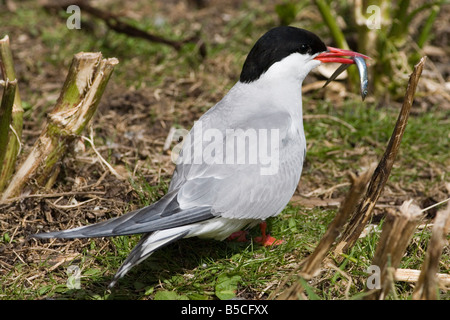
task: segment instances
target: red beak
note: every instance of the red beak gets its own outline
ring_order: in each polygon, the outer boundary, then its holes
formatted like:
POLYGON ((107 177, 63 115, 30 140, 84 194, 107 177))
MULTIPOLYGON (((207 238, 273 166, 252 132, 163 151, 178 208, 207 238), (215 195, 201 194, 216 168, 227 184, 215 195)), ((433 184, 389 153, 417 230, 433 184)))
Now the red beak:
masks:
POLYGON ((346 50, 332 47, 327 47, 328 51, 326 52, 321 53, 313 59, 318 60, 324 63, 331 63, 333 62, 345 64, 355 64, 354 60, 349 58, 345 58, 345 56, 353 57, 357 56, 361 57, 365 59, 369 59, 371 58, 367 56, 350 50, 346 50))

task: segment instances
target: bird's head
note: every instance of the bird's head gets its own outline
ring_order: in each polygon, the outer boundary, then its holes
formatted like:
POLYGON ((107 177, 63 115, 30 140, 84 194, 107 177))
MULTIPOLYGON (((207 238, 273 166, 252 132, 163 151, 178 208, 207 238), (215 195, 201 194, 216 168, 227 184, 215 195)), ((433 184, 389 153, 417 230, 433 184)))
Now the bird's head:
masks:
POLYGON ((240 82, 249 83, 256 81, 262 77, 276 80, 283 79, 290 79, 302 82, 310 71, 322 63, 329 63, 333 62, 347 64, 354 64, 352 57, 360 56, 366 59, 368 57, 354 51, 335 48, 326 46, 317 35, 309 31, 291 26, 282 26, 271 29, 266 33, 257 41, 245 60, 240 77, 240 82))

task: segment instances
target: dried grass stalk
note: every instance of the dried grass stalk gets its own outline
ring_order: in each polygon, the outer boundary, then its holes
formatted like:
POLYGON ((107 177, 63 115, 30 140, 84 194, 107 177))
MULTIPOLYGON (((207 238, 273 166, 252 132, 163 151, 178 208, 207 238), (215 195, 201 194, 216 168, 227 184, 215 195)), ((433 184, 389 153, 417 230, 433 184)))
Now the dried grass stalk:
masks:
MULTIPOLYGON (((0 192, 5 188, 14 171, 16 164, 16 160, 20 150, 21 138, 23 126, 23 110, 18 85, 16 85, 14 100, 10 114, 8 133, 7 131, 5 138, 7 137, 7 146, 3 157, 0 161, 0 192)), ((10 80, 11 81, 16 79, 14 64, 10 47, 9 37, 5 35, 4 39, 0 39, 0 69, 2 73, 4 81, 10 80)))
MULTIPOLYGON (((420 270, 410 269, 397 269, 395 272, 394 277, 395 281, 411 282, 414 283, 419 281, 420 274, 421 272, 420 270)), ((450 274, 438 273, 435 274, 435 275, 440 286, 441 284, 443 288, 449 288, 450 290, 450 274)))
POLYGON ((372 177, 368 188, 363 200, 353 214, 343 233, 340 243, 336 247, 335 254, 339 256, 342 252, 346 253, 353 247, 370 218, 377 201, 382 192, 387 181, 394 163, 407 123, 414 96, 419 79, 422 72, 426 57, 422 57, 420 61, 415 67, 413 72, 410 77, 402 107, 392 134, 385 152, 376 169, 372 177))
MULTIPOLYGON (((304 265, 299 275, 305 279, 310 279, 315 276, 316 276, 320 269, 320 265, 328 253, 332 245, 339 235, 342 228, 359 201, 367 186, 370 177, 375 167, 371 167, 360 175, 360 176, 350 173, 351 186, 339 209, 330 225, 314 251, 299 268, 293 271, 291 275, 292 276, 299 271, 300 267, 304 265)), ((278 300, 296 300, 305 298, 304 289, 300 281, 296 281, 294 284, 277 297, 278 300)))
POLYGON ((8 151, 8 147, 10 127, 12 112, 17 83, 15 79, 12 81, 6 79, 0 106, 0 171, 3 171, 4 160, 6 155, 8 151))
POLYGON ((302 273, 307 277, 314 277, 318 273, 321 263, 327 254, 340 233, 348 218, 354 210, 367 187, 368 182, 373 172, 374 167, 372 167, 358 176, 350 173, 351 187, 341 205, 335 217, 328 227, 327 230, 314 251, 308 258, 305 265, 302 270, 302 273))
POLYGON ((55 107, 48 117, 48 122, 29 155, 13 177, 8 187, 2 195, 3 200, 23 194, 32 193, 35 189, 44 185, 57 167, 59 162, 66 152, 74 138, 78 136, 89 122, 97 109, 98 104, 114 68, 118 62, 117 58, 103 59, 101 53, 81 53, 75 55, 61 93, 55 107))
MULTIPOLYGON (((438 212, 435 218, 431 238, 429 242, 425 260, 422 266, 420 275, 416 286, 412 296, 414 300, 437 300, 438 281, 437 274, 439 267, 439 262, 443 249, 447 242, 446 236, 450 230, 450 202, 446 209, 438 212)), ((450 281, 446 284, 450 283, 450 281)))
POLYGON ((418 206, 412 204, 412 200, 404 202, 398 210, 393 210, 389 212, 383 225, 383 228, 372 263, 373 266, 379 267, 380 273, 380 288, 373 290, 364 298, 367 300, 381 300, 385 298, 393 285, 395 270, 399 264, 418 224, 423 216, 422 212, 418 206))

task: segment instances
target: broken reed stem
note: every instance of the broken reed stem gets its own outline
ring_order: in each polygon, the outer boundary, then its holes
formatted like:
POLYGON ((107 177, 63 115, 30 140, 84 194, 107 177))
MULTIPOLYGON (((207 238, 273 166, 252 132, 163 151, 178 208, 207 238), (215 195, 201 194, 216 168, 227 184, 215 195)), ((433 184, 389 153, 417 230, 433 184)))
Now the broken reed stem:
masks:
POLYGON ((44 184, 58 167, 58 163, 62 158, 72 142, 83 130, 92 118, 114 68, 118 62, 117 58, 103 59, 101 53, 82 53, 75 54, 59 98, 55 107, 49 115, 47 125, 42 132, 29 155, 13 177, 8 187, 3 194, 1 200, 32 192, 44 184))
POLYGON ((418 206, 412 204, 412 200, 404 202, 398 210, 388 212, 376 250, 371 264, 378 267, 380 279, 379 287, 371 291, 368 295, 363 298, 366 300, 381 300, 385 298, 391 289, 394 280, 395 270, 399 265, 405 251, 420 220, 423 216, 422 212, 418 206))
POLYGON ((436 300, 437 298, 438 283, 437 274, 439 267, 439 263, 443 248, 446 244, 446 236, 450 229, 450 202, 445 209, 438 212, 435 218, 431 238, 428 244, 428 248, 418 281, 412 296, 413 300, 436 300))
MULTIPOLYGON (((5 138, 8 138, 7 147, 4 156, 0 155, 0 194, 6 186, 14 171, 16 164, 16 160, 21 148, 21 140, 23 125, 23 110, 18 85, 16 85, 14 97, 9 125, 11 129, 6 134, 5 138)), ((0 67, 5 83, 8 79, 11 81, 16 79, 16 76, 14 68, 14 64, 10 47, 9 37, 5 35, 4 39, 0 39, 0 67)))
POLYGON ((10 126, 15 95, 17 82, 15 79, 12 81, 6 79, 5 85, 2 96, 0 108, 0 171, 3 171, 4 160, 8 151, 9 134, 10 130, 10 126))
POLYGON ((370 218, 377 201, 382 192, 387 181, 394 163, 404 133, 417 86, 420 76, 422 72, 426 57, 422 57, 420 61, 415 67, 413 72, 410 77, 402 107, 392 134, 385 152, 376 169, 372 177, 368 188, 363 200, 353 214, 343 233, 340 241, 335 250, 335 254, 338 256, 349 251, 353 247, 370 218))
MULTIPOLYGON (((342 202, 338 211, 335 217, 328 227, 327 231, 322 238, 314 251, 306 260, 306 261, 293 271, 288 278, 289 280, 303 265, 303 267, 299 275, 305 279, 308 280, 317 275, 320 269, 320 266, 325 257, 328 253, 332 245, 339 235, 342 228, 350 215, 353 211, 365 190, 374 168, 373 166, 358 176, 352 173, 349 174, 351 185, 350 189, 342 202)), ((296 281, 293 285, 283 292, 277 299, 282 300, 297 300, 303 297, 304 288, 300 282, 301 281, 296 281)))
POLYGON ((314 251, 307 259, 306 263, 302 270, 303 275, 308 278, 316 276, 322 262, 340 233, 342 228, 357 205, 361 197, 365 191, 369 180, 375 167, 371 167, 359 176, 350 173, 351 187, 341 205, 335 217, 328 227, 327 230, 314 251))

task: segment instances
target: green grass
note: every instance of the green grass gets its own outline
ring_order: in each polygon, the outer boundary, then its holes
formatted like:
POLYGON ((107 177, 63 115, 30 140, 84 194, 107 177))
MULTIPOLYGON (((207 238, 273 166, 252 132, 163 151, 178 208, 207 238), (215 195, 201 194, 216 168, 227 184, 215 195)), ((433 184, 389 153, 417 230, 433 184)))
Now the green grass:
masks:
MULTIPOLYGON (((20 285, 2 289, 2 294, 19 299, 43 298, 68 299, 191 299, 195 300, 224 298, 253 296, 258 296, 268 288, 268 293, 276 289, 280 281, 284 279, 297 264, 312 251, 334 215, 334 210, 310 209, 288 206, 279 217, 270 220, 271 235, 284 240, 282 245, 271 248, 262 247, 252 242, 244 243, 222 242, 193 239, 182 240, 159 251, 135 268, 117 284, 117 288, 109 292, 106 288, 114 273, 138 240, 137 236, 111 238, 111 246, 100 250, 93 239, 89 250, 85 250, 81 258, 70 264, 77 265, 81 270, 81 289, 68 289, 66 285, 67 276, 65 266, 47 274, 46 278, 35 281, 32 289, 20 285)), ((370 266, 382 225, 382 222, 366 237, 360 240, 338 268, 343 271, 329 270, 314 284, 308 283, 307 296, 311 299, 359 299, 364 290, 368 275, 365 270, 370 266)), ((430 231, 425 229, 416 233, 402 263, 401 268, 420 268, 430 231)), ((410 284, 396 284, 397 292, 391 294, 387 299, 410 299, 413 288, 410 284)), ((258 234, 258 229, 250 231, 251 236, 258 234)), ((449 260, 447 256, 442 264, 449 264, 449 260)), ((440 298, 450 298, 445 292, 440 298)), ((262 294, 261 298, 267 298, 267 294, 262 294)), ((16 283, 23 283, 19 277, 16 283)), ((46 268, 45 262, 41 267, 46 268)))
MULTIPOLYGON (((347 101, 342 108, 336 109, 332 104, 324 103, 319 103, 306 110, 304 114, 323 114, 336 117, 355 128, 353 133, 347 126, 341 125, 332 120, 326 119, 310 119, 305 121, 305 130, 307 142, 314 146, 307 153, 307 161, 311 164, 309 172, 315 171, 318 167, 323 168, 332 167, 341 170, 359 170, 361 155, 371 156, 377 162, 381 157, 389 140, 396 122, 400 108, 389 107, 383 108, 357 101, 347 101), (360 153, 356 149, 361 149, 360 153)), ((448 137, 448 112, 440 111, 437 105, 431 111, 417 114, 411 114, 408 123, 396 161, 396 165, 391 173, 390 180, 401 184, 403 188, 407 188, 419 180, 431 186, 449 179, 450 172, 444 168, 449 165, 448 152, 450 148, 450 141, 448 137), (431 163, 442 168, 442 175, 424 180, 424 173, 431 163)))
MULTIPOLYGON (((295 253, 303 255, 310 251, 325 229, 325 225, 329 222, 333 215, 333 211, 324 211, 324 216, 302 212, 299 208, 288 206, 280 217, 270 220, 271 234, 286 241, 276 248, 265 248, 251 242, 245 243, 221 242, 196 239, 186 239, 160 250, 134 269, 118 283, 117 288, 110 293, 105 290, 112 276, 138 240, 138 236, 110 238, 112 248, 100 249, 92 239, 89 249, 84 251, 81 259, 71 263, 77 265, 82 271, 81 290, 69 290, 65 284, 67 277, 65 273, 66 268, 59 268, 47 275, 44 279, 40 279, 43 283, 27 293, 12 287, 15 292, 4 292, 7 296, 19 298, 51 298, 66 299, 81 298, 85 299, 128 298, 144 298, 149 296, 163 298, 165 292, 172 292, 190 299, 207 299, 230 296, 242 291, 248 295, 263 289, 273 282, 281 280, 280 275, 287 275, 290 269, 286 266, 300 262, 295 253)), ((251 230, 251 235, 258 235, 258 229, 251 230)), ((45 263, 41 267, 47 267, 45 263)))

